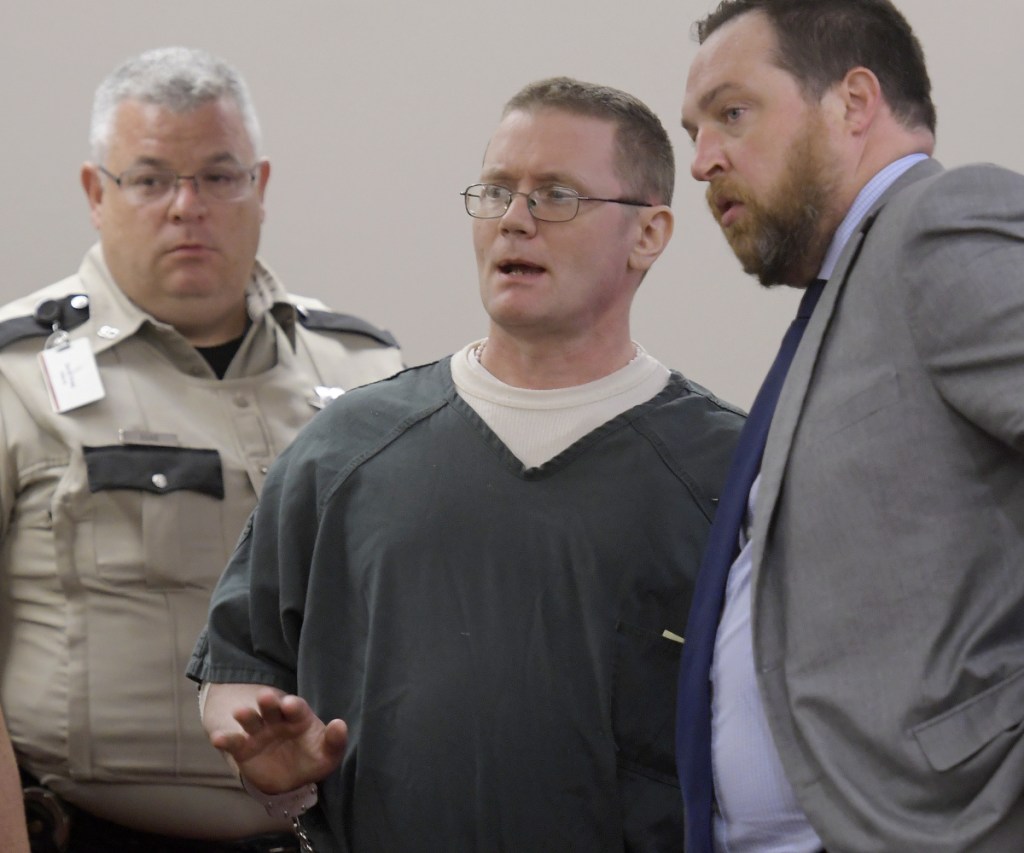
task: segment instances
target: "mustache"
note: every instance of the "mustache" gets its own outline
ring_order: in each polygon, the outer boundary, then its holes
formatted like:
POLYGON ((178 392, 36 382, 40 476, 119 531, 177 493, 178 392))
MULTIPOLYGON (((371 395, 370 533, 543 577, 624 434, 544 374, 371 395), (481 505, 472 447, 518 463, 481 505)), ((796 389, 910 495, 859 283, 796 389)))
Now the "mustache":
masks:
POLYGON ((707 204, 716 220, 720 220, 726 206, 730 204, 741 204, 748 207, 755 206, 751 197, 741 188, 726 178, 720 178, 708 184, 705 194, 707 204))

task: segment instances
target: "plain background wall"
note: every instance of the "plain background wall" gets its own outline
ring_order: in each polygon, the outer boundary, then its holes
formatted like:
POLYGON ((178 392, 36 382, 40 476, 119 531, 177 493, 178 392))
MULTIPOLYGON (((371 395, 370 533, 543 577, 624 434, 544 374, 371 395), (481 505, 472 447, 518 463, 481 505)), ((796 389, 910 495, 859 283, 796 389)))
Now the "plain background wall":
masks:
MULTIPOLYGON (((3 117, 0 208, 1 302, 73 273, 94 237, 77 174, 86 156, 91 97, 98 82, 125 58, 157 45, 188 44, 218 53, 242 72, 250 86, 264 130, 264 151, 272 163, 261 255, 293 291, 320 298, 338 310, 357 314, 393 331, 404 344, 408 364, 432 360, 485 333, 487 320, 479 304, 469 227, 458 192, 476 180, 483 151, 506 99, 528 81, 560 73, 615 86, 641 97, 661 116, 675 142, 678 166, 675 238, 640 290, 634 311, 633 335, 655 356, 743 407, 749 406, 796 303, 795 292, 763 290, 743 274, 703 204, 703 188, 689 177, 690 142, 678 125, 686 72, 696 47, 690 36, 691 22, 713 8, 714 0, 520 0, 516 3, 458 0, 432 4, 383 0, 180 0, 172 5, 130 0, 5 0, 0 15, 0 113, 3 117)), ((1020 37, 1024 14, 1019 0, 897 0, 925 47, 939 113, 938 158, 949 166, 983 159, 1024 171, 1019 94, 1024 68, 1020 37)))

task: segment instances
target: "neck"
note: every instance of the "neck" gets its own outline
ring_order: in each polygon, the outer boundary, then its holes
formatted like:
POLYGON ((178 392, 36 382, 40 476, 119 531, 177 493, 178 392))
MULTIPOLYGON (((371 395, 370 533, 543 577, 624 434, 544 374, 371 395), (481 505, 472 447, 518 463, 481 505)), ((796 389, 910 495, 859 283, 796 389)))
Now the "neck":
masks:
POLYGON ((879 172, 887 166, 908 155, 922 153, 931 156, 935 145, 934 135, 925 127, 907 128, 886 110, 862 141, 854 154, 854 165, 848 181, 838 190, 839 208, 843 211, 840 221, 865 185, 879 172))
POLYGON ((480 362, 489 373, 508 385, 525 389, 546 390, 573 387, 600 379, 622 368, 634 358, 636 350, 627 330, 611 339, 601 339, 592 335, 582 341, 523 340, 512 337, 499 328, 493 326, 480 354, 480 362))

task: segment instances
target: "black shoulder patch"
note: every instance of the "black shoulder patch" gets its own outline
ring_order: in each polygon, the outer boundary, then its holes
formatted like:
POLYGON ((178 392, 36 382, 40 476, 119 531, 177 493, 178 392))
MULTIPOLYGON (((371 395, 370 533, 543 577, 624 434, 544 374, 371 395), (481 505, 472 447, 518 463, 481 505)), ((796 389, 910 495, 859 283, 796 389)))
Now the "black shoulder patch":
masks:
POLYGON ((301 323, 304 327, 313 331, 322 331, 345 332, 359 334, 369 337, 387 346, 398 347, 398 342, 390 332, 378 328, 360 318, 350 315, 296 306, 297 312, 301 323))
POLYGON ((25 338, 49 336, 54 330, 54 326, 68 332, 84 323, 89 317, 88 297, 83 294, 70 294, 58 300, 47 299, 40 303, 33 315, 13 318, 0 323, 0 349, 25 338))

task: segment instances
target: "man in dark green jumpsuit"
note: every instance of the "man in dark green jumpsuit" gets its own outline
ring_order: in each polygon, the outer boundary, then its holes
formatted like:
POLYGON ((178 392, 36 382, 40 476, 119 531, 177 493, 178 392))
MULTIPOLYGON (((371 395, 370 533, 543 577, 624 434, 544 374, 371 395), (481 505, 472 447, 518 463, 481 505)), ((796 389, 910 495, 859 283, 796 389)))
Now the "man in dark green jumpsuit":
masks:
POLYGON ((350 393, 319 415, 272 470, 259 505, 212 601, 208 630, 197 647, 189 675, 206 685, 200 699, 210 740, 237 764, 251 792, 275 811, 298 813, 319 851, 680 851, 682 831, 673 760, 675 681, 694 575, 741 418, 733 409, 651 357, 629 337, 629 309, 640 281, 671 238, 672 151, 661 122, 638 100, 612 89, 560 78, 530 85, 511 100, 487 149, 480 181, 465 190, 490 333, 447 358, 350 393))

